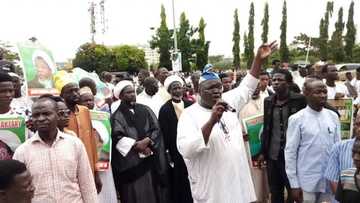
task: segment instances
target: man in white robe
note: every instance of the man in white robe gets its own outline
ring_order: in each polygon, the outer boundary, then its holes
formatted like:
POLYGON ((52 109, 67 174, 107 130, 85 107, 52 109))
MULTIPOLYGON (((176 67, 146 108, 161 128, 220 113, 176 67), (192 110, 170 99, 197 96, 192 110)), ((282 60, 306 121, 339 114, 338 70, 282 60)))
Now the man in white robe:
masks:
POLYGON ((188 170, 193 199, 195 203, 217 203, 221 202, 228 203, 247 203, 256 201, 256 197, 248 163, 240 124, 236 112, 232 112, 231 105, 238 111, 246 104, 257 86, 262 63, 277 47, 276 41, 268 45, 262 45, 258 51, 249 74, 243 80, 239 87, 227 93, 226 97, 224 97, 225 102, 221 100, 222 86, 221 82, 216 74, 208 70, 210 66, 206 66, 200 80, 199 92, 201 100, 184 110, 179 119, 178 126, 177 146, 179 151, 183 157, 188 170))
POLYGON ((137 97, 137 102, 144 105, 148 106, 155 114, 158 119, 159 112, 161 107, 164 103, 164 102, 160 96, 159 94, 159 90, 158 81, 156 78, 152 77, 149 77, 144 80, 143 85, 145 87, 144 91, 140 93, 137 97))

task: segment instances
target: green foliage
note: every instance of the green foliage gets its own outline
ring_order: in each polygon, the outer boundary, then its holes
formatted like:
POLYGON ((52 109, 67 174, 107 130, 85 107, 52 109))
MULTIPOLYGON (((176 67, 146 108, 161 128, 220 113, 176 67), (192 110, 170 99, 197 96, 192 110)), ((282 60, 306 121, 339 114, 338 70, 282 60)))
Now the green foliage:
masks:
POLYGON ((250 68, 253 60, 254 58, 254 17, 255 15, 254 10, 254 6, 253 1, 250 6, 249 17, 248 25, 249 27, 249 31, 247 39, 248 48, 248 52, 247 57, 248 55, 247 62, 247 67, 250 68))
POLYGON ((20 61, 19 54, 11 50, 13 46, 6 42, 0 41, 0 52, 2 59, 9 61, 13 63, 14 63, 15 67, 15 72, 19 75, 23 75, 23 73, 20 66, 16 64, 20 61))
POLYGON ((244 45, 244 52, 242 57, 246 62, 245 68, 246 66, 246 68, 250 68, 250 66, 248 66, 249 57, 250 53, 249 48, 248 37, 245 31, 243 38, 245 40, 243 41, 244 45))
POLYGON ((345 55, 343 41, 343 35, 342 37, 344 27, 343 16, 343 9, 342 6, 339 10, 338 15, 338 19, 336 23, 335 24, 335 30, 332 35, 330 43, 331 51, 331 59, 336 63, 343 62, 345 58, 345 55))
POLYGON ((214 56, 209 56, 208 59, 209 63, 214 64, 223 60, 224 59, 224 55, 212 55, 214 56))
POLYGON ((319 46, 320 56, 321 59, 327 59, 328 57, 328 43, 329 33, 328 35, 329 20, 332 15, 333 11, 333 3, 332 1, 328 1, 327 3, 326 10, 324 17, 321 19, 320 24, 320 42, 319 46))
POLYGON ((358 44, 354 46, 352 53, 353 54, 351 62, 358 63, 360 63, 360 44, 358 44))
POLYGON ((86 43, 80 46, 73 61, 73 67, 79 67, 90 72, 95 71, 98 73, 105 71, 126 71, 133 72, 139 69, 148 68, 145 59, 145 55, 144 51, 133 46, 125 45, 109 48, 103 45, 96 44, 90 43, 86 43))
POLYGON ((20 59, 18 53, 17 53, 13 51, 11 51, 12 46, 5 42, 1 41, 0 42, 0 52, 2 55, 3 59, 4 59, 11 62, 15 63, 19 61, 20 59))
POLYGON ((95 71, 99 73, 103 71, 108 71, 113 69, 113 65, 112 62, 113 56, 111 50, 106 47, 103 45, 96 44, 90 43, 85 43, 79 47, 74 59, 72 63, 74 67, 79 67, 90 72, 95 71))
POLYGON ((214 63, 212 63, 215 68, 218 69, 225 70, 232 69, 233 67, 233 59, 231 58, 225 58, 223 56, 221 60, 214 63))
POLYGON ((199 34, 199 38, 197 39, 192 40, 192 45, 195 49, 196 57, 196 67, 198 70, 202 70, 205 65, 207 64, 208 60, 208 54, 210 42, 205 40, 205 32, 206 24, 203 18, 201 18, 199 23, 198 32, 199 34))
POLYGON ((269 7, 267 2, 266 2, 264 10, 264 16, 261 22, 261 24, 263 28, 263 30, 261 36, 262 42, 265 43, 268 41, 268 34, 269 24, 268 26, 269 18, 269 7))
POLYGON ((289 60, 289 50, 287 46, 287 36, 286 38, 287 32, 287 11, 286 0, 284 0, 283 8, 282 13, 282 20, 280 28, 281 29, 280 42, 280 47, 279 51, 280 55, 280 60, 283 62, 288 62, 289 60))
POLYGON ((155 36, 153 36, 151 41, 150 42, 150 47, 153 49, 158 48, 158 51, 160 55, 159 62, 159 67, 165 67, 170 70, 172 67, 171 59, 170 50, 172 46, 171 33, 168 28, 166 22, 166 18, 165 9, 163 5, 161 7, 161 13, 160 15, 161 19, 160 26, 157 30, 155 36))
POLYGON ((238 11, 239 10, 235 9, 234 14, 234 24, 233 39, 232 39, 234 44, 233 45, 232 51, 233 55, 233 65, 235 69, 239 69, 240 67, 240 32, 240 28, 238 16, 238 11))
POLYGON ((182 71, 186 72, 190 72, 191 70, 190 60, 194 52, 194 50, 191 43, 191 38, 193 34, 192 30, 190 27, 189 21, 186 17, 185 13, 183 12, 180 17, 180 26, 178 34, 178 47, 182 55, 182 71))
POLYGON ((145 69, 147 68, 147 64, 145 59, 145 55, 144 51, 134 46, 124 45, 120 45, 122 46, 117 46, 112 48, 112 51, 114 56, 114 60, 113 69, 117 71, 122 71, 135 72, 139 70, 140 69, 145 69))
POLYGON ((345 50, 346 58, 348 61, 352 60, 353 53, 353 49, 355 44, 356 34, 356 28, 355 26, 353 16, 354 18, 354 2, 351 2, 349 9, 348 16, 347 25, 346 23, 347 32, 345 38, 345 50))
MULTIPOLYGON (((309 45, 310 37, 304 33, 300 33, 300 35, 294 37, 294 39, 292 43, 291 42, 292 47, 296 47, 296 49, 300 50, 300 51, 305 53, 307 50, 309 45)), ((318 52, 320 45, 320 40, 321 39, 312 37, 311 39, 310 48, 309 46, 310 51, 318 52)))

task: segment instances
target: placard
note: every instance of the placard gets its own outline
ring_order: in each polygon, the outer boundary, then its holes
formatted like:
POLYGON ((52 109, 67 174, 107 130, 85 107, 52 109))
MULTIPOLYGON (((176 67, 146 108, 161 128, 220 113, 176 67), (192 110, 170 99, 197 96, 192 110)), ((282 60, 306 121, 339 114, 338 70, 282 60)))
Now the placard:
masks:
POLYGON ((261 135, 263 130, 263 126, 264 118, 263 114, 259 114, 259 115, 252 116, 244 119, 242 120, 243 122, 243 126, 246 133, 248 135, 250 150, 251 157, 253 157, 259 154, 261 149, 261 135))
POLYGON ((39 96, 43 94, 56 94, 60 93, 55 89, 53 78, 53 75, 57 72, 57 68, 53 57, 51 52, 43 46, 37 42, 27 41, 28 42, 18 43, 17 46, 19 51, 19 55, 23 66, 24 78, 26 82, 27 88, 27 96, 39 96))
POLYGON ((109 113, 105 112, 90 110, 91 119, 92 121, 92 125, 96 132, 97 143, 98 161, 96 164, 96 169, 100 171, 104 171, 108 169, 109 169, 111 160, 111 130, 110 117, 109 113))
POLYGON ((25 142, 26 138, 26 129, 25 118, 21 116, 1 116, 0 119, 0 140, 4 143, 14 152, 16 148, 20 145, 25 142))
POLYGON ((333 107, 336 108, 340 115, 341 131, 341 138, 342 140, 346 139, 350 139, 352 137, 353 121, 353 113, 354 111, 353 106, 353 102, 351 98, 349 99, 335 99, 337 100, 332 99, 328 99, 328 103, 333 107))

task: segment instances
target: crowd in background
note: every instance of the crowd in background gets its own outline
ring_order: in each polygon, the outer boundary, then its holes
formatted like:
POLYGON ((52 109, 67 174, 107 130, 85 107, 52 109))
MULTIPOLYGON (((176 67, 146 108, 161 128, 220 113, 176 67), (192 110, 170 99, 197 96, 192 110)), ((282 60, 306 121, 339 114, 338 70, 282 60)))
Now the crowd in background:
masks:
POLYGON ((28 98, 21 89, 25 80, 5 66, 0 67, 0 117, 14 115, 26 117, 28 139, 16 149, 7 145, 5 140, 0 140, 0 202, 104 202, 143 203, 240 202, 360 202, 360 116, 356 116, 360 98, 360 67, 354 75, 346 73, 345 81, 340 80, 335 64, 320 62, 312 65, 304 66, 282 64, 277 60, 272 61, 271 68, 266 71, 264 64, 277 47, 276 42, 259 47, 252 66, 246 71, 218 71, 209 63, 201 72, 185 73, 174 73, 162 67, 155 71, 141 70, 135 75, 125 73, 117 75, 107 72, 100 73, 100 78, 112 92, 112 96, 105 99, 100 107, 96 101, 96 83, 89 78, 84 78, 78 83, 66 83, 59 89, 60 95, 45 94, 37 98, 28 98), (106 171, 97 171, 96 164, 99 158, 96 147, 99 141, 92 124, 89 111, 94 109, 110 113, 112 135, 111 168, 106 171), (241 125, 243 119, 263 113, 263 124, 260 153, 252 157, 249 152, 248 136, 241 125), (327 101, 351 98, 354 106, 353 136, 341 141, 340 111, 327 101))

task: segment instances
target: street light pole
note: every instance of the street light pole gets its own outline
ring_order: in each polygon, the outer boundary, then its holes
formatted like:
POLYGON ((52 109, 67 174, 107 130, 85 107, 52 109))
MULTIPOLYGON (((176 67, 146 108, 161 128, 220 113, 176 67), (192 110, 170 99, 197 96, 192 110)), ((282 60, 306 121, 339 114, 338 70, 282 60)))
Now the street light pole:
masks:
POLYGON ((312 38, 310 36, 307 50, 306 57, 306 65, 308 61, 309 52, 310 50, 311 40, 312 38))
POLYGON ((174 0, 172 0, 172 4, 173 16, 173 26, 174 30, 173 28, 174 32, 174 53, 178 52, 177 51, 177 33, 176 28, 175 17, 175 13, 174 0))

